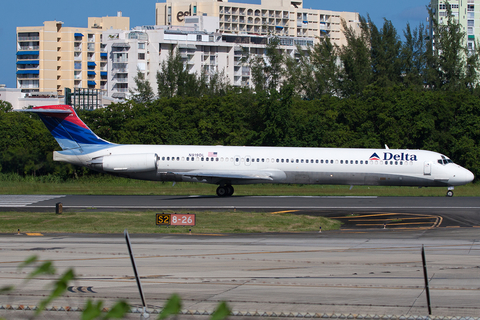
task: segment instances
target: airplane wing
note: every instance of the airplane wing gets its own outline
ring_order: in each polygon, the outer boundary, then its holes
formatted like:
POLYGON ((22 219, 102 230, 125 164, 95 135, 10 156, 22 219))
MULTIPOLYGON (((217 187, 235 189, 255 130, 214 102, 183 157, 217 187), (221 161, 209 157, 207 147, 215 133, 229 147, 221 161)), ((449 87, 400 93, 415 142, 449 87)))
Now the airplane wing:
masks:
POLYGON ((172 172, 176 175, 178 175, 199 180, 208 180, 219 181, 223 180, 236 181, 244 181, 242 182, 264 180, 265 182, 270 181, 279 181, 283 180, 287 177, 284 172, 280 170, 256 171, 209 171, 193 170, 195 171, 181 172, 172 172))

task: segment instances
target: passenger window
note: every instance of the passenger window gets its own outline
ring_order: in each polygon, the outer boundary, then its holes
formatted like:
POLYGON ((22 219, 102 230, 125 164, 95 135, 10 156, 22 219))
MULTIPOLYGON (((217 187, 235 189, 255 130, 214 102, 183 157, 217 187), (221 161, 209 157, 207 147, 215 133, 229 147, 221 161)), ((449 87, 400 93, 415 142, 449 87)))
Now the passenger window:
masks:
POLYGON ((170 157, 167 157, 167 161, 171 160, 170 159, 170 157))
POLYGON ((249 162, 249 158, 246 158, 246 162, 249 162))
POLYGON ((162 161, 166 160, 165 159, 165 157, 162 157, 162 161))
POLYGON ((316 161, 317 165, 319 162, 319 160, 317 158, 316 161))
POLYGON ((186 158, 182 157, 182 161, 185 161, 185 159, 186 158))
POLYGON ((395 165, 398 165, 398 161, 395 161, 395 165))
POLYGON ((181 160, 180 159, 180 157, 177 157, 177 161, 181 160))
POLYGON ((204 158, 202 156, 201 161, 204 161, 204 158))
POLYGON ((299 159, 296 159, 296 163, 299 163, 299 159))
POLYGON ((262 158, 262 162, 264 162, 264 158, 262 158))
POLYGON ((237 159, 234 161, 239 162, 239 158, 235 158, 237 159))
POLYGON ((219 161, 219 158, 216 158, 216 161, 219 161))
POLYGON ((191 157, 191 161, 194 161, 194 157, 191 157))
POLYGON ((186 161, 189 161, 189 157, 188 158, 187 156, 186 161))
POLYGON ((353 160, 352 161, 351 159, 350 164, 353 164, 353 160))
POLYGON ((308 159, 304 160, 307 162, 305 163, 309 163, 309 160, 308 159))
POLYGON ((340 160, 340 164, 343 164, 343 160, 340 160))
POLYGON ((324 162, 323 158, 321 161, 320 159, 320 163, 323 164, 324 162))
POLYGON ((257 162, 260 162, 260 160, 261 159, 257 158, 257 162))
POLYGON ((368 161, 365 161, 365 164, 368 164, 368 161))
POLYGON ((355 164, 358 164, 358 160, 355 160, 355 164))
POLYGON ((301 159, 301 163, 304 163, 304 159, 301 159))
POLYGON ((360 164, 363 164, 363 160, 360 160, 360 164))

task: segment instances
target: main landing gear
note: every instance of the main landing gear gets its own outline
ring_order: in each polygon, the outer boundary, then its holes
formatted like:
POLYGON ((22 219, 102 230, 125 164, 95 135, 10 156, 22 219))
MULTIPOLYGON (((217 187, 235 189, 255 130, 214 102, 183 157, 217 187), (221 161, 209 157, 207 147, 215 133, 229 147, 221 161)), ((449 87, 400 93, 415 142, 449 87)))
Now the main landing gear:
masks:
POLYGON ((220 197, 224 197, 233 195, 234 191, 234 188, 230 185, 227 185, 223 186, 219 186, 216 191, 217 195, 220 197))
POLYGON ((446 194, 447 197, 453 197, 454 194, 453 189, 454 191, 454 187, 448 187, 448 190, 446 194))

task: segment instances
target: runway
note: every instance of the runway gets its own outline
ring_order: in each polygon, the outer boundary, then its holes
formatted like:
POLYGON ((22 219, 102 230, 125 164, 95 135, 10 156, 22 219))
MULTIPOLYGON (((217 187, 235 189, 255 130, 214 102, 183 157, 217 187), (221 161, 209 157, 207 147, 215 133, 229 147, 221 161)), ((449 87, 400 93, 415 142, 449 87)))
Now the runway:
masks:
MULTIPOLYGON (((80 207, 90 210, 119 210, 146 207, 158 209, 180 207, 219 209, 224 206, 248 210, 296 210, 295 214, 317 214, 355 219, 389 213, 428 216, 440 217, 441 221, 432 218, 432 224, 398 228, 354 223, 338 231, 280 234, 146 235, 135 234, 130 237, 150 310, 158 310, 172 293, 178 293, 183 301, 183 310, 201 313, 213 310, 220 301, 227 301, 236 314, 248 315, 281 316, 287 318, 310 317, 340 318, 350 316, 355 319, 391 315, 411 317, 428 316, 424 287, 420 249, 425 246, 432 301, 433 316, 460 316, 477 317, 480 313, 480 237, 479 198, 404 198, 240 197, 223 198, 205 197, 144 197, 65 196, 24 202, 15 208, 26 210, 53 210, 55 203, 61 201, 67 211, 80 207)), ((51 279, 46 277, 24 284, 23 280, 31 269, 18 270, 17 265, 33 253, 45 260, 52 260, 60 273, 72 266, 78 276, 64 297, 55 302, 56 306, 76 307, 84 304, 87 299, 104 299, 108 305, 118 299, 125 299, 135 307, 141 304, 123 235, 89 235, 49 234, 33 236, 2 234, 0 238, 0 287, 14 283, 18 288, 2 298, 6 305, 35 305, 44 297, 51 279)), ((22 311, 0 310, 0 315, 24 315, 22 311)), ((48 317, 52 320, 56 313, 50 313, 48 317)))
MULTIPOLYGON (((346 226, 358 227, 360 224, 344 218, 360 214, 376 220, 375 228, 382 227, 386 222, 388 227, 408 227, 405 223, 395 226, 388 221, 399 220, 412 222, 412 228, 421 227, 415 224, 423 223, 425 227, 480 227, 480 197, 384 197, 366 196, 346 197, 298 196, 294 197, 256 196, 237 196, 221 198, 214 196, 106 196, 78 195, 0 195, 0 211, 55 211, 55 204, 61 202, 65 211, 86 210, 106 211, 113 210, 248 210, 273 212, 271 211, 287 211, 297 214, 319 215, 335 218, 343 217, 346 226), (424 217, 414 221, 415 217, 424 217)), ((361 227, 369 227, 367 222, 361 227)))

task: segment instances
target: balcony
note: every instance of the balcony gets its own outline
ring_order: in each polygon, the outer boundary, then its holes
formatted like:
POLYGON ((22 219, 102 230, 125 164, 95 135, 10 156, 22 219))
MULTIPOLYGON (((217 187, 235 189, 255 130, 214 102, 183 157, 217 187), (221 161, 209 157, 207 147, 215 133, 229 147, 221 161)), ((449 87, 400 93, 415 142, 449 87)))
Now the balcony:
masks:
POLYGON ((38 36, 20 36, 16 39, 18 39, 18 41, 36 41, 40 40, 40 37, 38 36))
POLYGON ((38 46, 20 46, 20 51, 27 51, 38 50, 41 48, 38 46))

